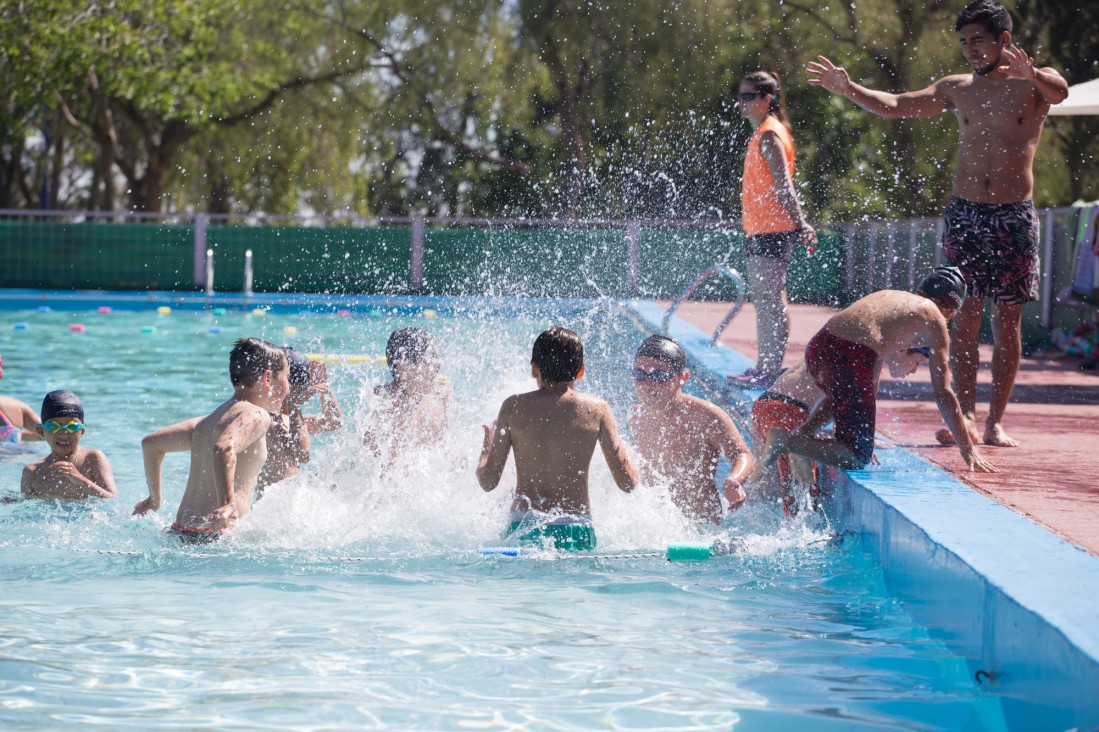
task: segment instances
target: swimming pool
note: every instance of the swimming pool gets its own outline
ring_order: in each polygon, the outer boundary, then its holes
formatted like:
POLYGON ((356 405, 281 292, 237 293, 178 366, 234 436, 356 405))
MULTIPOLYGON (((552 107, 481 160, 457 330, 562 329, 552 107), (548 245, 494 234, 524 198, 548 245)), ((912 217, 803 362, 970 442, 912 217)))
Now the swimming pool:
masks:
MULTIPOLYGON (((673 563, 629 554, 657 552, 676 540, 714 538, 683 521, 655 486, 620 495, 597 456, 591 498, 602 553, 619 556, 515 559, 479 556, 478 546, 499 543, 514 478, 485 495, 472 475, 483 422, 491 420, 505 395, 530 388, 529 349, 534 336, 550 323, 566 324, 584 337, 589 364, 583 388, 609 399, 621 423, 633 397, 627 373, 640 333, 612 302, 530 303, 419 299, 364 302, 323 316, 289 306, 266 312, 156 312, 157 303, 127 312, 0 310, 5 393, 36 404, 48 389, 70 387, 86 400, 87 445, 104 450, 114 465, 120 500, 73 506, 28 501, 0 506, 0 722, 15 730, 98 724, 113 728, 356 729, 364 727, 554 729, 574 728, 905 729, 1007 729, 1000 701, 976 685, 967 666, 887 592, 878 556, 857 540, 835 541, 822 515, 784 524, 777 504, 756 504, 734 516, 719 532, 744 538, 744 552, 703 563, 673 563), (148 431, 209 410, 228 396, 227 353, 235 337, 254 335, 314 352, 379 354, 390 330, 406 325, 426 327, 436 335, 456 397, 445 449, 411 456, 398 479, 385 476, 359 446, 363 403, 384 374, 377 364, 332 368, 333 385, 347 417, 344 431, 317 439, 307 473, 272 488, 232 537, 217 546, 181 547, 162 530, 173 517, 188 463, 182 455, 165 463, 165 505, 156 518, 130 519, 131 506, 145 494, 138 441, 148 431)), ((44 453, 41 445, 31 454, 5 456, 0 464, 0 493, 16 494, 21 464, 44 453)))

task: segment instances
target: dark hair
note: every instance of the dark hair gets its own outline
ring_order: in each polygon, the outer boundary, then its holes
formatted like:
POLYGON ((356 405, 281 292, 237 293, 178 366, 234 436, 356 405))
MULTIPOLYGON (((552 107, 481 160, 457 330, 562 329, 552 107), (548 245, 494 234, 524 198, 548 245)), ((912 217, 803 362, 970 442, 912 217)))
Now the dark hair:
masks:
POLYGON ((40 417, 43 422, 58 418, 71 417, 84 422, 84 412, 82 402, 76 394, 69 390, 56 390, 47 394, 44 398, 40 412, 40 417))
POLYGON ((429 350, 434 344, 434 340, 429 333, 419 328, 409 327, 399 329, 392 332, 388 339, 385 352, 387 365, 393 370, 396 364, 402 362, 417 363, 422 360, 429 350))
POLYGON ((286 354, 283 349, 269 342, 255 338, 241 338, 236 341, 230 354, 229 365, 231 383, 235 386, 252 387, 266 370, 276 374, 288 365, 286 354))
POLYGON ((768 113, 777 117, 788 130, 792 129, 785 102, 785 98, 780 79, 777 73, 763 70, 759 70, 748 74, 742 78, 742 82, 750 83, 757 92, 764 92, 771 95, 771 101, 768 109, 768 113))
POLYGON ((555 326, 548 329, 539 335, 534 344, 532 351, 532 362, 538 369, 544 383, 549 384, 559 384, 574 381, 579 374, 584 364, 584 351, 581 339, 575 332, 562 327, 555 326))
POLYGON ((644 357, 655 359, 669 366, 681 374, 686 369, 687 363, 686 356, 681 346, 673 340, 661 335, 653 335, 643 341, 635 354, 635 358, 644 357))
POLYGON ((967 5, 957 17, 955 28, 956 32, 961 30, 963 26, 971 24, 981 24, 991 33, 998 37, 1005 32, 1011 33, 1013 27, 1013 23, 1010 13, 998 0, 975 0, 967 5))

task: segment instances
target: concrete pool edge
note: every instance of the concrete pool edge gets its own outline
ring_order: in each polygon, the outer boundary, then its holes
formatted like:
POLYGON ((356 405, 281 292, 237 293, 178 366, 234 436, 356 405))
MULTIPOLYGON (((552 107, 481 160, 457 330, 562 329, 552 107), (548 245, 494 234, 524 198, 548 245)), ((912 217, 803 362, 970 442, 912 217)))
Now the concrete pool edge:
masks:
MULTIPOLYGON (((1045 702, 1074 713, 1064 722, 1090 728, 1099 723, 1099 636, 1099 560, 1024 517, 969 488, 935 466, 901 449, 879 451, 882 465, 859 471, 823 471, 835 495, 831 512, 838 525, 857 529, 879 553, 888 588, 899 598, 914 603, 914 615, 943 634, 943 638, 968 661, 972 673, 992 673, 991 691, 1026 704, 1045 702), (913 475, 918 475, 919 487, 913 487, 913 475)), ((683 345, 696 365, 696 375, 717 391, 725 393, 724 377, 755 364, 726 346, 711 346, 710 337, 684 320, 672 318, 669 334, 683 345)), ((652 301, 628 301, 627 308, 653 332, 659 332, 665 309, 652 301)), ((989 689, 986 676, 978 680, 989 689)), ((746 400, 759 393, 746 392, 746 400)))

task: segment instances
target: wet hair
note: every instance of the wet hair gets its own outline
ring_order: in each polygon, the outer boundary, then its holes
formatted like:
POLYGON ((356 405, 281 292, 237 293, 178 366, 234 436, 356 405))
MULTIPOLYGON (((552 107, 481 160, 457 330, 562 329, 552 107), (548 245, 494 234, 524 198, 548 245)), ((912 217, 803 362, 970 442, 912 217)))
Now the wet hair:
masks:
POLYGON ((399 329, 392 332, 388 339, 385 352, 387 363, 392 372, 397 363, 407 362, 413 364, 420 362, 434 345, 434 339, 428 332, 419 328, 410 327, 399 329))
POLYGON ((533 346, 531 362, 537 366, 544 384, 559 384, 575 381, 584 364, 584 350, 582 342, 578 334, 565 328, 556 326, 548 329, 539 335, 533 346))
POLYGON ((635 354, 635 358, 645 357, 657 360, 667 365, 680 374, 687 368, 686 356, 681 346, 672 339, 659 335, 653 335, 643 341, 635 354))
POLYGON ((757 92, 765 92, 771 95, 771 100, 768 110, 768 114, 776 116, 788 130, 792 129, 785 101, 785 97, 780 79, 777 73, 764 70, 760 70, 748 74, 742 78, 742 82, 750 83, 757 92))
POLYGON ((288 365, 287 356, 283 349, 269 342, 256 338, 241 338, 235 342, 229 358, 230 379, 234 387, 252 387, 262 375, 264 371, 278 372, 288 365))
POLYGON ((289 383, 293 386, 304 386, 310 384, 310 362, 308 357, 303 353, 290 346, 284 346, 284 350, 289 366, 289 383))
POLYGON ((927 275, 915 291, 925 296, 942 306, 948 307, 956 310, 961 307, 967 293, 967 286, 960 270, 956 267, 940 266, 927 275))
POLYGON ((41 421, 45 422, 52 419, 71 417, 84 422, 84 412, 81 400, 76 394, 68 390, 56 390, 47 394, 44 398, 40 412, 41 421))
POLYGON ((973 24, 983 25, 990 33, 998 37, 1013 30, 1013 22, 1009 12, 998 0, 975 0, 967 5, 957 17, 955 28, 956 32, 966 25, 973 24))

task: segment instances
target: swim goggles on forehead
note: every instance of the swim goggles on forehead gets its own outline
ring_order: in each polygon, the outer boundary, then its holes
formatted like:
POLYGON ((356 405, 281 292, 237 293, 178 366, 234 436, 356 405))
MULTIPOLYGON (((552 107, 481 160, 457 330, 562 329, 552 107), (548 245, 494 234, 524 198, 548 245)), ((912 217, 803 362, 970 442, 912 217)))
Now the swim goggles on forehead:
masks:
POLYGON ((46 431, 52 433, 62 432, 75 433, 85 429, 85 424, 79 420, 75 420, 65 424, 61 424, 55 420, 50 419, 43 423, 36 425, 46 431))
POLYGON ((666 383, 679 375, 679 371, 669 370, 658 370, 648 371, 638 368, 634 368, 631 373, 635 381, 648 382, 661 384, 666 383))

